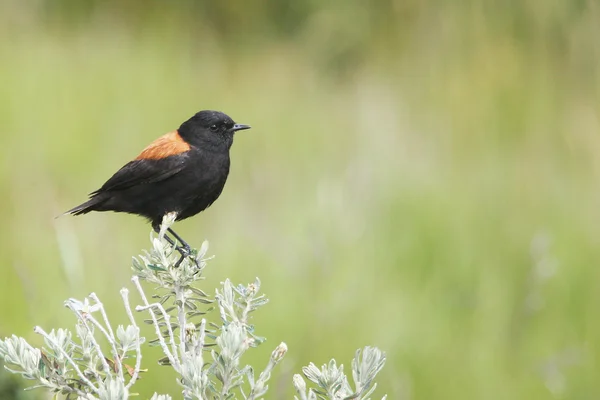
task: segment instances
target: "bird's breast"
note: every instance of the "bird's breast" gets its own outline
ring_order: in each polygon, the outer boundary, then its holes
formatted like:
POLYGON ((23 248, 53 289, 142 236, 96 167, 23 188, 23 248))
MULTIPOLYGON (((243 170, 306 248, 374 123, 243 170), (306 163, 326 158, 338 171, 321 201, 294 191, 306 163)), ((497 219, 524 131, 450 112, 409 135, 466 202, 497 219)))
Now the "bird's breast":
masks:
POLYGON ((185 187, 179 189, 180 191, 185 192, 186 204, 185 210, 182 210, 184 217, 195 214, 203 210, 209 206, 219 197, 223 190, 229 173, 230 165, 229 154, 199 153, 190 157, 192 162, 189 162, 185 169, 185 174, 187 178, 184 183, 185 187))

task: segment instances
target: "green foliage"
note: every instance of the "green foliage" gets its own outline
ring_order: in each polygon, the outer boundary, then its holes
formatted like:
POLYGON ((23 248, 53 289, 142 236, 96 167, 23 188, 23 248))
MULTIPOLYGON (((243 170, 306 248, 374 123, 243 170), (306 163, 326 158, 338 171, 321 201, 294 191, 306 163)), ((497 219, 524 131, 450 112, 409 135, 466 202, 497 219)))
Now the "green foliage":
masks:
MULTIPOLYGON (((254 127, 235 138, 231 176, 219 202, 195 219, 176 225, 179 233, 196 244, 206 237, 217 244, 213 287, 227 278, 251 283, 258 274, 269 291, 272 311, 256 317, 263 335, 297 350, 293 371, 312 361, 319 365, 351 353, 361 341, 386 349, 388 362, 377 381, 390 398, 575 399, 600 396, 595 357, 600 351, 598 244, 599 164, 599 12, 594 1, 510 1, 294 2, 301 9, 281 18, 266 10, 272 2, 182 2, 168 8, 161 2, 76 3, 11 1, 0 3, 0 145, 4 152, 0 166, 1 217, 0 263, 4 273, 0 287, 2 331, 25 335, 33 324, 56 326, 68 317, 47 305, 60 304, 66 294, 81 299, 93 290, 108 300, 127 278, 128 266, 122 261, 145 245, 147 227, 130 215, 90 215, 80 219, 52 219, 94 189, 149 142, 202 108, 217 108, 254 127), (283 34, 279 27, 289 18, 296 19, 283 34), (326 332, 339 333, 335 341, 325 340, 326 332), (81 17, 75 7, 89 7, 81 17), (541 267, 549 259, 554 268, 541 267)), ((165 370, 153 370, 139 384, 142 395, 151 396, 150 382, 169 387, 174 380, 165 370)), ((257 348, 249 362, 267 359, 268 349, 257 348)), ((107 310, 118 310, 119 302, 107 300, 107 310)), ((282 389, 281 398, 292 398, 294 391, 282 389)), ((285 371, 273 371, 274 381, 285 371)))

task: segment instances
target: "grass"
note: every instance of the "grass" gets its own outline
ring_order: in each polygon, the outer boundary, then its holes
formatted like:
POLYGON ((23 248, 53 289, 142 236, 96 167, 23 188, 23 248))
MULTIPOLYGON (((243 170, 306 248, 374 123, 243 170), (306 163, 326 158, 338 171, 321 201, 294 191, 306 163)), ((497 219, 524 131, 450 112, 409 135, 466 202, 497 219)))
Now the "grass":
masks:
MULTIPOLYGON (((128 281, 130 257, 145 246, 150 227, 131 215, 101 214, 54 220, 55 216, 81 201, 146 144, 202 108, 220 109, 254 129, 239 134, 234 145, 232 172, 225 191, 215 206, 196 218, 177 225, 182 236, 199 245, 206 237, 217 257, 206 272, 208 289, 228 277, 235 282, 250 282, 258 275, 271 302, 255 319, 259 332, 273 344, 285 340, 290 349, 279 375, 274 399, 291 396, 291 376, 310 361, 348 360, 354 349, 369 344, 387 351, 388 363, 377 381, 390 398, 596 398, 600 393, 597 359, 600 352, 598 241, 600 236, 599 141, 598 11, 592 2, 573 11, 554 6, 512 11, 499 6, 438 7, 431 4, 415 11, 418 17, 392 31, 392 20, 370 35, 348 36, 348 40, 365 40, 368 48, 355 60, 351 41, 339 59, 356 61, 356 67, 345 69, 324 56, 338 47, 319 32, 289 40, 265 40, 244 50, 229 47, 204 32, 200 39, 182 33, 170 18, 153 31, 151 18, 138 30, 102 22, 74 28, 44 24, 3 28, 9 35, 0 44, 0 145, 3 151, 0 173, 1 208, 0 261, 5 275, 0 286, 0 334, 27 335, 34 323, 47 328, 64 325, 69 315, 59 307, 64 297, 82 297, 93 291, 119 305, 117 291, 128 281)), ((156 386, 176 388, 171 374, 151 364, 152 354, 144 358, 151 371, 140 384, 146 396, 156 386)), ((252 363, 267 359, 272 345, 261 350, 252 363)))

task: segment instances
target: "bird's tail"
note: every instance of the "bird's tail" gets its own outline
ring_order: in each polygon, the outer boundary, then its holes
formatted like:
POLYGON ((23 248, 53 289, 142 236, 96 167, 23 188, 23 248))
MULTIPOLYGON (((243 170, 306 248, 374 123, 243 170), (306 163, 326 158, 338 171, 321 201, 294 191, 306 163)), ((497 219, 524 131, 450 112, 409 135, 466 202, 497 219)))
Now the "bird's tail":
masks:
POLYGON ((88 213, 92 211, 98 210, 98 206, 106 200, 104 197, 95 195, 87 201, 63 213, 58 217, 69 214, 74 215, 80 215, 88 213))

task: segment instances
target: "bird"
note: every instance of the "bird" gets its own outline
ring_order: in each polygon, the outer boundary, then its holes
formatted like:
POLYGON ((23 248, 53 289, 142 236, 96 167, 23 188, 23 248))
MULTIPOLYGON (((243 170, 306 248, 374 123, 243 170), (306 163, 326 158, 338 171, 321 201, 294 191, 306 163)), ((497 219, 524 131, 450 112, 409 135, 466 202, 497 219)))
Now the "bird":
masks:
MULTIPOLYGON (((176 213, 175 221, 184 220, 205 210, 218 199, 224 188, 230 169, 230 151, 236 131, 251 129, 249 125, 235 123, 232 118, 220 111, 204 110, 198 112, 186 121, 181 124, 179 128, 160 137, 151 143, 133 160, 127 163, 115 173, 98 189, 90 193, 87 201, 65 212, 64 214, 80 215, 95 211, 99 212, 110 211, 134 214, 144 217, 150 222, 154 231, 159 232, 163 216, 169 213, 176 213)), ((165 239, 182 255, 174 266, 178 267, 184 258, 191 255, 191 247, 172 228, 166 230, 173 238, 165 234, 165 239)))

